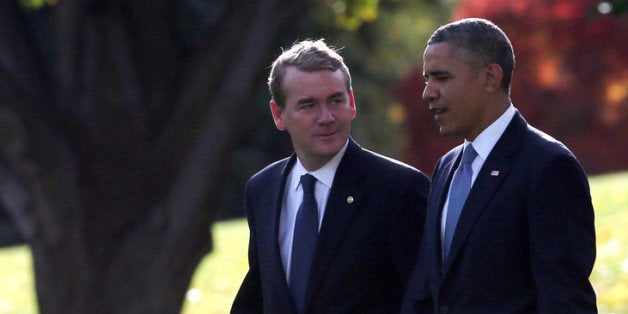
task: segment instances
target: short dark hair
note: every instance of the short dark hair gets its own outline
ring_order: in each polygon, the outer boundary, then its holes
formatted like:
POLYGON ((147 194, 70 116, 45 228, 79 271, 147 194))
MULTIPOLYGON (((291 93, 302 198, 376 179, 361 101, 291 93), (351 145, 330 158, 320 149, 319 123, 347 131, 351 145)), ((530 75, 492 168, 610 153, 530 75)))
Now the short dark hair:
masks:
POLYGON ((283 90, 283 80, 287 68, 293 66, 302 71, 311 72, 325 70, 335 71, 340 69, 345 76, 347 92, 351 91, 351 78, 348 67, 345 64, 342 57, 338 54, 338 50, 327 45, 323 39, 313 40, 308 39, 303 41, 295 43, 289 50, 283 51, 281 55, 273 62, 268 81, 269 90, 272 98, 281 108, 285 108, 285 94, 283 90))
POLYGON ((492 63, 499 65, 502 69, 504 76, 501 85, 502 89, 509 92, 515 64, 515 58, 513 48, 510 41, 504 32, 495 24, 485 19, 477 18, 465 18, 442 26, 436 30, 428 40, 428 45, 441 42, 454 42, 460 50, 461 57, 465 59, 470 66, 479 69, 484 67, 492 63))

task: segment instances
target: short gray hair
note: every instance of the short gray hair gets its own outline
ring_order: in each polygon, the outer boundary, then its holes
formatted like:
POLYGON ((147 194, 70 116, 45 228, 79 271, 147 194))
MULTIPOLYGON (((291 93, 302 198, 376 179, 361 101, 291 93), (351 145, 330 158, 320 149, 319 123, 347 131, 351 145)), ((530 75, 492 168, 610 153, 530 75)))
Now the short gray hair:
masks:
POLYGON ((281 108, 285 108, 285 94, 283 90, 283 80, 287 68, 293 66, 302 71, 311 72, 325 70, 335 71, 340 69, 345 76, 347 92, 351 91, 351 77, 348 68, 344 62, 342 57, 338 54, 338 50, 327 45, 323 39, 313 40, 308 39, 294 44, 291 48, 285 51, 273 62, 268 81, 269 90, 272 98, 281 108))
POLYGON ((478 18, 465 18, 442 26, 436 30, 428 40, 428 46, 440 42, 454 42, 460 50, 469 65, 477 69, 482 68, 492 63, 498 64, 501 67, 504 74, 501 84, 502 89, 509 92, 515 64, 515 60, 514 51, 510 41, 504 32, 496 25, 490 21, 478 18))

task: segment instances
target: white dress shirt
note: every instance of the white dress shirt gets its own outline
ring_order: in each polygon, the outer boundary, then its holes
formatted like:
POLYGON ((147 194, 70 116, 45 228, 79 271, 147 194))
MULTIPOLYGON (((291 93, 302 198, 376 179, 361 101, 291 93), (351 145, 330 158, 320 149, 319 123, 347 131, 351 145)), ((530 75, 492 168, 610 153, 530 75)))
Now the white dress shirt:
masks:
MULTIPOLYGON (((511 104, 507 110, 495 121, 488 127, 478 135, 474 141, 470 142, 465 139, 464 144, 465 150, 468 145, 472 145, 477 153, 477 155, 472 164, 472 174, 471 189, 484 163, 497 142, 501 137, 517 111, 512 104, 511 104)), ((441 220, 441 240, 443 239, 445 232, 446 219, 449 205, 449 191, 444 205, 441 220)))
POLYGON ((295 164, 288 175, 285 187, 281 211, 278 238, 283 265, 286 275, 288 283, 289 281, 293 236, 297 211, 302 202, 303 194, 302 187, 300 183, 301 176, 308 173, 314 176, 317 180, 314 187, 315 191, 314 193, 318 208, 319 230, 322 223, 329 194, 335 175, 336 171, 348 145, 348 139, 347 142, 341 150, 328 162, 322 167, 312 172, 308 172, 303 166, 298 158, 295 164))

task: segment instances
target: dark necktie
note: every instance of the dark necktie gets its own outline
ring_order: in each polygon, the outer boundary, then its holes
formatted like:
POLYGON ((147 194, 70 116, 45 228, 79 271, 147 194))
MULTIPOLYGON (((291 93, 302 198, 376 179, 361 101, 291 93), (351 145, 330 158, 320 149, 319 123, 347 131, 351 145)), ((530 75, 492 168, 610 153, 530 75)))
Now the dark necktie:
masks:
POLYGON ((299 313, 303 312, 305 294, 310 267, 316 244, 318 232, 318 210, 316 201, 314 195, 314 186, 316 181, 315 177, 309 174, 306 174, 301 177, 301 183, 303 190, 303 200, 296 217, 291 256, 290 277, 289 286, 299 313))
POLYGON ((471 165, 477 154, 477 153, 470 143, 464 150, 461 162, 455 173, 450 186, 449 203, 447 213, 445 228, 445 233, 443 241, 443 266, 447 260, 451 244, 455 231, 457 223, 471 186, 472 176, 472 170, 471 165))

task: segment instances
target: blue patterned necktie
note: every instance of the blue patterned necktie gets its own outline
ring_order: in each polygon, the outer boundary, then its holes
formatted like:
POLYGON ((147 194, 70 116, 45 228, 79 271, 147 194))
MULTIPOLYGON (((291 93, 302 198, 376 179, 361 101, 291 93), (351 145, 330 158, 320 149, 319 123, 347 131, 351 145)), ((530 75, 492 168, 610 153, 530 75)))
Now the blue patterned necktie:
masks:
POLYGON ((311 262, 314 254, 318 232, 318 209, 314 194, 315 177, 309 174, 306 174, 301 177, 301 183, 303 190, 303 200, 296 217, 291 256, 290 277, 289 284, 293 297, 299 313, 303 312, 305 294, 311 262))
POLYGON ((470 143, 464 150, 461 162, 455 173, 450 186, 449 203, 447 213, 445 228, 445 233, 443 241, 443 256, 444 266, 447 259, 457 223, 471 186, 473 172, 471 165, 477 154, 472 145, 470 143))

